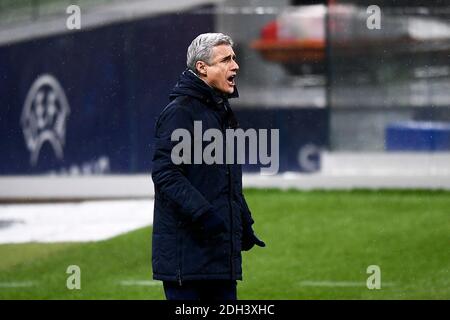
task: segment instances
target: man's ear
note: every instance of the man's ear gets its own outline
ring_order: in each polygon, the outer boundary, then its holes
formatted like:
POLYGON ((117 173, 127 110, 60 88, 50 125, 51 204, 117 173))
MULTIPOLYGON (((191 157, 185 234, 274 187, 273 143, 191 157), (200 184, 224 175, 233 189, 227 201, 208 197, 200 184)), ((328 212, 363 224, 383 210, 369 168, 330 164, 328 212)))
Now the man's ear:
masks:
POLYGON ((197 73, 201 76, 206 77, 207 75, 207 66, 205 62, 201 61, 197 61, 196 63, 196 67, 197 73))

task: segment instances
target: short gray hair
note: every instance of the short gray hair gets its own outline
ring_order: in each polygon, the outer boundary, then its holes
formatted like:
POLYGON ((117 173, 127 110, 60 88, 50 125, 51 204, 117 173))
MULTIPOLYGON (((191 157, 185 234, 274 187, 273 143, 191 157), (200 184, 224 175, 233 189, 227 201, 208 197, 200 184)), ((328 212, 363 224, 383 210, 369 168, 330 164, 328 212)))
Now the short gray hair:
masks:
POLYGON ((224 44, 233 46, 233 42, 231 38, 227 35, 220 33, 205 33, 199 35, 193 40, 188 48, 187 53, 187 67, 196 73, 197 73, 196 66, 196 61, 203 61, 207 63, 211 63, 212 48, 224 44))

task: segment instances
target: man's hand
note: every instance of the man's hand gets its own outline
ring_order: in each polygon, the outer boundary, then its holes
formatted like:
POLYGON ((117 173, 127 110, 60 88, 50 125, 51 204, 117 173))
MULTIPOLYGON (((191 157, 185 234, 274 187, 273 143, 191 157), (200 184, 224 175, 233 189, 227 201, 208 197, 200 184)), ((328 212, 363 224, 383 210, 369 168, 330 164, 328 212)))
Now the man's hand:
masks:
POLYGON ((251 226, 244 228, 242 238, 242 245, 241 249, 244 251, 247 251, 251 249, 255 245, 259 246, 260 247, 265 247, 266 245, 265 243, 256 236, 251 226))

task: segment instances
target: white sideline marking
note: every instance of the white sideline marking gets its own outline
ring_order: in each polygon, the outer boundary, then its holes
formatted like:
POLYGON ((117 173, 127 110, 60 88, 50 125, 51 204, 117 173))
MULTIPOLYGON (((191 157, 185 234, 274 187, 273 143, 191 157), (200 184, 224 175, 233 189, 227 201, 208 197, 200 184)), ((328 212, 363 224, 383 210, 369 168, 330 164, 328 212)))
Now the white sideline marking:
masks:
MULTIPOLYGON (((366 287, 366 283, 364 282, 348 281, 303 281, 299 283, 301 286, 320 287, 366 287)), ((390 282, 382 282, 380 287, 393 286, 394 286, 394 283, 390 282)))
POLYGON ((162 283, 161 281, 149 280, 125 280, 120 282, 120 285, 125 286, 158 286, 162 285, 162 283))
POLYGON ((90 201, 75 203, 15 204, 0 205, 0 243, 49 242, 69 242, 98 241, 108 239, 123 233, 153 224, 153 200, 110 200, 108 201, 90 201))
POLYGON ((0 288, 14 288, 29 287, 34 286, 34 282, 30 281, 26 281, 22 282, 0 282, 0 288))

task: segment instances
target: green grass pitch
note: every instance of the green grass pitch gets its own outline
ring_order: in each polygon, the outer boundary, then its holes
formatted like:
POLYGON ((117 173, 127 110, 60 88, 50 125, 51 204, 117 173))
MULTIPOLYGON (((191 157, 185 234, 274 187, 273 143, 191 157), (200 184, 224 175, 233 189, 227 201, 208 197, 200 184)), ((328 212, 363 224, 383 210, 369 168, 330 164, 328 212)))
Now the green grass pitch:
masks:
MULTIPOLYGON (((257 233, 267 244, 267 248, 256 248, 243 254, 243 281, 238 283, 238 299, 450 299, 450 192, 438 191, 297 191, 263 190, 249 189, 244 192, 256 222, 254 227, 257 233), (369 290, 365 284, 369 276, 366 268, 371 265, 379 266, 381 273, 381 288, 369 290)), ((151 280, 151 228, 147 227, 104 241, 88 243, 22 244, 0 245, 0 299, 164 299, 161 282, 151 280), (66 281, 69 276, 66 272, 68 265, 78 265, 81 269, 81 290, 67 290, 66 281)))

